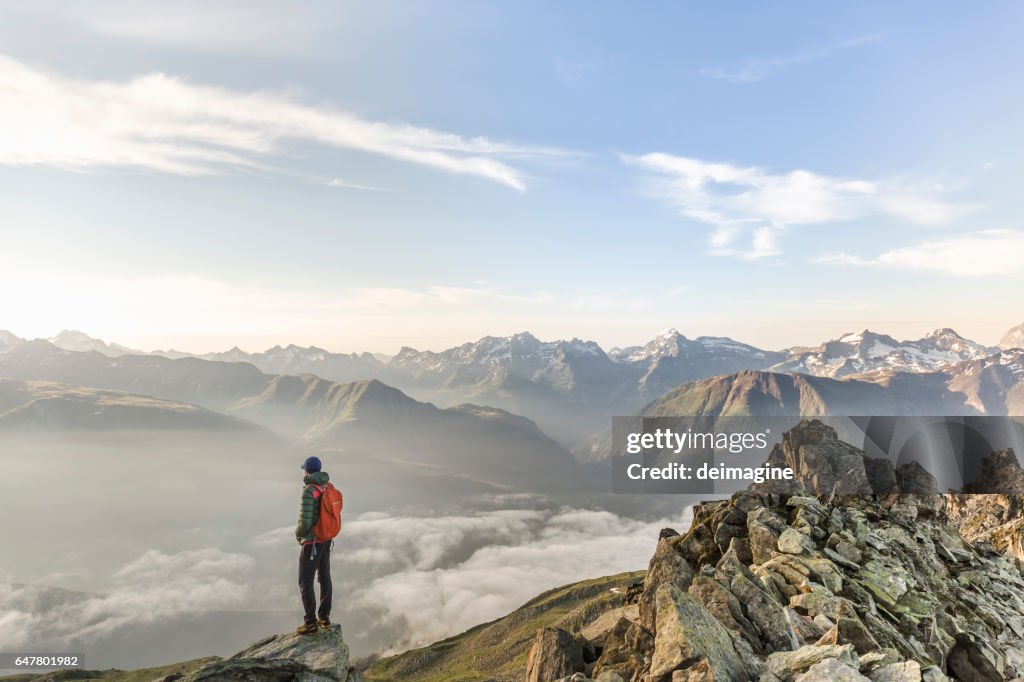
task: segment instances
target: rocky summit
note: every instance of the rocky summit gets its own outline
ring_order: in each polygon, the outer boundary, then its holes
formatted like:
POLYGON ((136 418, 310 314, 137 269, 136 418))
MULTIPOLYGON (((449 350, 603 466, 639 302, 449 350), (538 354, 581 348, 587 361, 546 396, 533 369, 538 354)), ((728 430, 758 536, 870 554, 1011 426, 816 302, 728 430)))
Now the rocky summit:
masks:
POLYGON ((948 495, 936 492, 934 479, 918 465, 892 466, 840 441, 833 430, 818 421, 805 421, 786 434, 772 456, 799 472, 794 488, 784 491, 756 485, 725 500, 698 504, 689 532, 663 531, 643 582, 627 593, 624 602, 576 633, 547 627, 538 631, 527 658, 526 681, 679 682, 749 680, 763 682, 893 682, 986 681, 1024 679, 1024 576, 1012 543, 998 544, 1016 522, 1020 507, 1013 484, 1024 479, 1012 451, 993 453, 972 489, 948 495), (997 493, 981 492, 987 486, 1003 486, 997 493))
POLYGON ((229 658, 214 661, 196 671, 182 677, 173 677, 184 682, 359 682, 359 675, 349 664, 349 650, 343 639, 340 626, 333 625, 310 637, 292 634, 270 636, 253 644, 229 658))

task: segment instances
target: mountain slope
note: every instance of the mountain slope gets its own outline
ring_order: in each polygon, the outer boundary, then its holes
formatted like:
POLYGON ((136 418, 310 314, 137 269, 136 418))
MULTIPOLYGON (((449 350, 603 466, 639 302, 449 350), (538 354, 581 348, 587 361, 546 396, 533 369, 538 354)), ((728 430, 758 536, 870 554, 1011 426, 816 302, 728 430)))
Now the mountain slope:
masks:
POLYGON ((941 374, 921 375, 899 374, 878 382, 843 380, 803 375, 782 374, 774 372, 742 372, 735 374, 710 378, 677 387, 646 407, 642 414, 649 416, 744 416, 887 415, 973 414, 976 410, 965 404, 965 398, 944 389, 947 377, 941 374))
POLYGON ((530 420, 496 409, 464 405, 444 410, 416 400, 376 380, 340 384, 313 376, 267 375, 250 364, 131 355, 111 358, 94 351, 81 353, 62 350, 45 341, 32 341, 19 345, 0 358, 0 375, 27 381, 49 381, 152 396, 161 400, 192 404, 249 421, 317 447, 341 448, 346 456, 409 461, 446 469, 450 474, 541 491, 584 488, 590 483, 575 467, 571 455, 537 428, 530 420))
MULTIPOLYGON (((301 377, 275 376, 262 393, 236 404, 235 413, 263 422, 273 419, 291 418, 293 428, 304 425, 303 438, 316 447, 339 447, 346 453, 388 453, 392 457, 442 467, 451 472, 486 480, 493 480, 538 490, 550 490, 552 485, 568 484, 579 477, 573 474, 573 460, 567 451, 548 437, 531 420, 494 408, 466 405, 445 409, 414 400, 400 391, 375 380, 338 384, 305 374, 301 377)), ((581 489, 585 484, 571 486, 581 489)))
MULTIPOLYGON (((664 528, 642 584, 609 600, 603 613, 581 598, 581 618, 562 624, 541 623, 532 642, 522 635, 507 636, 501 658, 492 657, 484 645, 475 661, 470 643, 494 624, 483 625, 451 639, 375 663, 367 671, 369 679, 422 681, 448 679, 483 680, 655 680, 739 680, 819 682, 838 680, 854 682, 1018 679, 1024 670, 1024 578, 1013 558, 998 553, 985 541, 967 542, 945 512, 946 497, 936 492, 934 479, 916 464, 889 469, 888 476, 877 476, 879 462, 837 439, 835 431, 816 421, 805 421, 785 434, 771 457, 805 464, 789 491, 768 493, 751 488, 724 500, 698 504, 691 528, 683 534, 664 528), (898 487, 882 495, 874 486, 884 480, 894 480, 898 487)), ((528 618, 518 611, 495 623, 528 618)))
MULTIPOLYGON (((1024 350, 1012 350, 946 367, 941 371, 922 373, 883 371, 874 374, 834 378, 800 374, 786 374, 773 371, 745 371, 681 384, 645 406, 637 413, 646 416, 835 416, 1024 415, 1024 350)), ((612 454, 611 430, 607 428, 578 442, 572 450, 578 460, 592 462, 604 460, 612 454)))
POLYGON ((150 430, 251 431, 261 430, 256 425, 241 419, 216 413, 193 405, 109 390, 76 387, 49 382, 0 379, 0 429, 30 429, 50 432, 70 430, 111 430, 115 429, 150 430))
POLYGON ((519 682, 524 679, 526 670, 526 653, 538 628, 549 627, 575 630, 592 621, 596 615, 618 604, 630 585, 642 579, 643 572, 634 572, 584 581, 551 590, 536 597, 503 618, 477 626, 466 632, 420 649, 415 649, 370 663, 363 673, 366 682, 390 682, 396 680, 428 682, 484 682, 490 680, 498 682, 519 682))

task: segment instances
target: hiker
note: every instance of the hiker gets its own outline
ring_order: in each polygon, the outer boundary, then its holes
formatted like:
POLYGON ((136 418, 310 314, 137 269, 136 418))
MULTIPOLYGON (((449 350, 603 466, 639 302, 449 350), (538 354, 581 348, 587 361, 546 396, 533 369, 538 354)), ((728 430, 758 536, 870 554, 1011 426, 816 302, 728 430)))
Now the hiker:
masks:
POLYGON ((304 610, 304 624, 295 631, 299 634, 306 635, 315 634, 320 628, 330 626, 330 616, 332 604, 332 581, 330 571, 330 556, 334 539, 340 528, 340 517, 342 506, 341 493, 329 481, 329 475, 322 470, 322 464, 319 458, 312 456, 306 459, 301 466, 304 472, 299 520, 295 531, 296 537, 301 546, 299 564, 299 587, 304 610), (313 585, 314 575, 318 578, 320 589, 319 609, 316 611, 316 599, 313 585))

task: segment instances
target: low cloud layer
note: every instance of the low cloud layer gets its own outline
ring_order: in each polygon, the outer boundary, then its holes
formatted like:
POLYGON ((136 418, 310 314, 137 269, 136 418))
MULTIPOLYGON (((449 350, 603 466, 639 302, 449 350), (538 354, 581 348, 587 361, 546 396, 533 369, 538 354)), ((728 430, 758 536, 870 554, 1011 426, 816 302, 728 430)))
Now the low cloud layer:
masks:
POLYGON ((661 528, 670 525, 682 530, 689 526, 689 509, 677 518, 644 523, 603 511, 564 508, 556 511, 497 511, 474 516, 425 519, 394 517, 360 520, 348 528, 349 541, 360 546, 351 557, 359 561, 375 561, 385 556, 395 567, 352 594, 353 605, 379 615, 383 622, 400 635, 392 648, 402 649, 434 641, 511 612, 542 591, 583 579, 646 568, 661 528))
POLYGON ((131 629, 206 612, 241 608, 247 603, 252 589, 248 579, 254 561, 251 556, 223 552, 217 549, 208 548, 168 554, 154 549, 146 552, 119 570, 111 579, 109 588, 100 594, 86 594, 36 586, 0 584, 0 647, 4 650, 39 650, 41 644, 73 651, 96 640, 123 634, 131 629))
MULTIPOLYGON (((545 590, 584 579, 645 568, 662 527, 688 528, 690 513, 687 508, 676 518, 642 522, 600 510, 484 508, 462 514, 424 517, 371 513, 346 521, 332 561, 336 594, 336 618, 346 627, 346 638, 358 654, 394 651, 437 640, 508 613, 545 590)), ((101 648, 112 660, 92 660, 89 665, 114 665, 140 653, 126 640, 148 629, 167 633, 176 627, 203 628, 204 619, 218 629, 225 627, 218 614, 252 612, 281 614, 269 627, 284 631, 294 626, 300 613, 292 563, 297 552, 291 528, 280 528, 249 538, 242 553, 206 548, 172 553, 150 549, 112 575, 102 593, 88 594, 41 587, 0 586, 0 649, 51 648, 92 652, 101 648)), ((205 649, 188 650, 181 655, 196 657, 215 652, 205 649)), ((146 663, 162 659, 155 650, 146 663)), ((242 647, 249 639, 230 645, 242 647)))

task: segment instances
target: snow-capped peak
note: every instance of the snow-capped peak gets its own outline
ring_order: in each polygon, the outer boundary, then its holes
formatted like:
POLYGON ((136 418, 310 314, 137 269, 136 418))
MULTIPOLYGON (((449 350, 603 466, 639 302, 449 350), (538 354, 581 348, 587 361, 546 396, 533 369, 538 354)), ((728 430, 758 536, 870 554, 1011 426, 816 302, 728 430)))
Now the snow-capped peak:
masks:
POLYGON ((797 372, 824 376, 837 377, 886 371, 925 372, 934 371, 954 364, 987 356, 996 350, 963 338, 950 328, 939 328, 916 340, 898 341, 890 336, 865 330, 858 333, 848 333, 817 348, 791 350, 790 358, 772 367, 775 371, 797 372))
POLYGON ((1005 349, 1024 348, 1024 322, 1010 329, 1002 338, 999 343, 1000 348, 1005 349))

